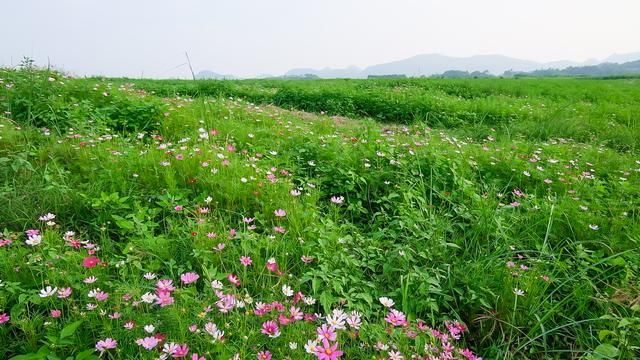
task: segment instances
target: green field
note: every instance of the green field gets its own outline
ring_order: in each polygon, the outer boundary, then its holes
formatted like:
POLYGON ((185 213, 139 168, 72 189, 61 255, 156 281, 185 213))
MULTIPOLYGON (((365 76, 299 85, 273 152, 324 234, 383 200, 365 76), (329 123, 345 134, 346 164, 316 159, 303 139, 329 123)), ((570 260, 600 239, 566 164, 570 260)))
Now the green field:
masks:
POLYGON ((27 66, 19 70, 0 69, 0 359, 154 359, 162 356, 195 359, 407 359, 633 359, 640 357, 640 79, 421 79, 278 81, 274 80, 198 81, 73 78, 27 66))

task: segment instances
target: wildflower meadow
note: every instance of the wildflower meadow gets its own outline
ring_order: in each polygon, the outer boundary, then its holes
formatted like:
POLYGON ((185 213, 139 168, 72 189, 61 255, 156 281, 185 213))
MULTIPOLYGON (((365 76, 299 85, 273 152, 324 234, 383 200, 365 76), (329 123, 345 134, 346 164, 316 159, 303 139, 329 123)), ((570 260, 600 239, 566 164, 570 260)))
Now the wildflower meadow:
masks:
POLYGON ((474 80, 229 81, 160 81, 71 77, 24 62, 21 68, 0 70, 0 359, 320 359, 634 359, 640 357, 640 155, 636 136, 640 125, 640 82, 636 79, 602 80, 489 79, 474 80))

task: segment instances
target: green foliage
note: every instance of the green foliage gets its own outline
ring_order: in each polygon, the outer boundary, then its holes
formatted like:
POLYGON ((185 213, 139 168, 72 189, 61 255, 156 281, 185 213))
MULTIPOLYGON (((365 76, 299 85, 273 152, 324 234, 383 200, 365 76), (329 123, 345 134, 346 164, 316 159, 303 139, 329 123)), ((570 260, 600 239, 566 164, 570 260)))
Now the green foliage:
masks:
POLYGON ((0 106, 8 112, 0 125, 0 240, 12 240, 0 248, 0 312, 12 318, 0 327, 0 357, 22 359, 93 359, 96 340, 116 337, 119 346, 102 357, 131 358, 143 351, 134 340, 146 336, 141 326, 150 323, 174 342, 188 343, 192 351, 209 351, 208 358, 229 358, 238 351, 245 359, 268 347, 276 358, 304 358, 302 345, 314 336, 315 326, 304 323, 289 324, 275 340, 259 332, 263 318, 250 317, 256 302, 289 301, 281 292, 283 284, 318 300, 304 312, 327 312, 338 307, 361 312, 365 321, 359 332, 341 333, 340 343, 349 358, 387 357, 371 347, 380 340, 396 346, 406 354, 434 340, 426 333, 412 340, 404 329, 385 326, 385 308, 377 299, 389 296, 412 323, 419 319, 434 327, 450 319, 464 322, 470 331, 465 344, 488 359, 545 359, 549 358, 634 359, 639 351, 640 190, 637 151, 637 83, 633 80, 501 79, 454 80, 406 79, 307 81, 141 81, 65 78, 61 74, 34 69, 27 63, 20 71, 3 70, 0 106), (150 271, 176 283, 175 304, 165 308, 123 300, 125 293, 136 300, 155 286, 143 276, 150 271), (224 314, 202 311, 218 300, 209 282, 221 280, 237 299, 248 299, 245 310, 224 314), (64 238, 66 231, 97 246, 101 265, 87 269, 82 264, 88 249, 73 249, 64 238), (226 342, 213 344, 209 336, 186 328, 212 320, 224 326, 226 342), (87 310, 87 291, 98 287, 112 294, 97 310, 87 310), (72 287, 74 293, 68 300, 37 295, 45 286, 72 287), (42 244, 26 246, 24 231, 35 227, 42 231, 42 244), (285 110, 281 107, 375 119, 352 119, 285 110), (197 272, 201 279, 191 285, 179 284, 181 273, 197 272), (48 212, 57 214, 53 226, 37 219, 48 212), (230 273, 238 276, 242 286, 232 287, 226 278, 230 273), (253 258, 249 268, 238 263, 241 255, 253 258), (136 320, 136 329, 124 330, 123 321, 136 320), (279 264, 278 272, 266 269, 271 258, 279 264), (82 282, 89 275, 99 279, 95 286, 82 282), (49 316, 52 309, 61 309, 61 319, 49 316), (288 342, 298 342, 299 349, 289 351, 288 342), (286 209, 285 217, 273 215, 276 209, 286 209), (123 317, 108 319, 116 311, 123 317))

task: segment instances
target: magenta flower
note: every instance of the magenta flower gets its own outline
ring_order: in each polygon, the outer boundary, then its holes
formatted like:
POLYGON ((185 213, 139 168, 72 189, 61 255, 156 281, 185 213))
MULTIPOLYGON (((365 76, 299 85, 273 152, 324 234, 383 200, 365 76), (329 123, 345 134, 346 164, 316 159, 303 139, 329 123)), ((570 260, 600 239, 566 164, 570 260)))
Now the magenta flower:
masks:
POLYGON ((111 349, 115 349, 117 346, 117 341, 111 338, 106 338, 106 339, 98 341, 95 346, 95 349, 101 353, 105 352, 107 350, 111 349))
POLYGON ((261 332, 266 335, 267 335, 272 338, 276 338, 280 335, 279 328, 276 322, 271 320, 263 323, 261 332))
POLYGON ((335 360, 344 354, 342 351, 338 350, 338 342, 331 344, 327 339, 322 339, 322 345, 316 347, 316 355, 319 360, 335 360))
POLYGON ((393 308, 385 318, 386 321, 394 326, 404 326, 408 324, 405 317, 404 313, 394 309, 393 308))
POLYGON ((240 263, 244 266, 246 267, 251 265, 252 263, 252 259, 250 257, 246 256, 242 256, 240 259, 240 263))
POLYGON ((177 345, 174 351, 171 355, 174 358, 182 358, 187 356, 189 351, 187 344, 183 344, 181 345, 177 345))
POLYGON ((3 324, 9 322, 10 318, 10 316, 6 313, 0 313, 0 324, 3 324))
POLYGON ((98 265, 100 261, 96 256, 90 256, 83 259, 83 267, 88 268, 92 268, 98 265))
POLYGON ((193 272, 188 272, 181 275, 181 280, 185 285, 190 284, 195 282, 199 279, 199 275, 193 272))
POLYGON ((239 279, 235 274, 231 273, 229 275, 228 273, 227 279, 229 282, 236 286, 240 286, 240 284, 241 284, 239 279))
POLYGON ((257 358, 260 360, 271 360, 272 358, 272 356, 270 352, 268 351, 262 351, 257 354, 257 358))
POLYGON ((271 258, 269 259, 268 260, 266 266, 269 271, 274 272, 278 272, 278 266, 275 259, 271 258))
POLYGON ((197 353, 193 353, 191 359, 192 360, 206 360, 206 358, 204 356, 200 357, 197 353))
POLYGON ((53 310, 51 310, 51 317, 55 318, 59 318, 61 315, 61 310, 55 309, 53 310))
POLYGON ((335 329, 333 326, 328 326, 327 324, 323 324, 322 326, 317 328, 317 331, 318 339, 326 339, 331 341, 335 341, 337 336, 335 329))

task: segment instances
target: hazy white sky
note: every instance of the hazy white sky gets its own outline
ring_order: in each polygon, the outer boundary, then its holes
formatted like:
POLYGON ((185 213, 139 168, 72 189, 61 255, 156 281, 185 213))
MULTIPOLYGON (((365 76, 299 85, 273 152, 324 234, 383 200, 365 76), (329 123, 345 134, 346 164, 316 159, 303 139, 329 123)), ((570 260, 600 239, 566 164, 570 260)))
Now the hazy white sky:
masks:
POLYGON ((640 51, 640 0, 359 0, 180 0, 3 0, 0 4, 0 65, 16 64, 23 55, 31 56, 40 64, 52 63, 80 75, 140 76, 142 72, 149 77, 184 77, 188 75, 184 52, 188 52, 196 72, 203 69, 243 76, 265 73, 280 74, 294 67, 344 67, 349 65, 364 66, 400 59, 423 53, 439 53, 455 56, 482 54, 500 54, 540 61, 603 58, 611 54, 640 51))

